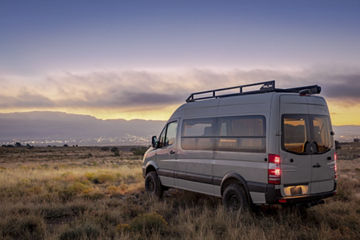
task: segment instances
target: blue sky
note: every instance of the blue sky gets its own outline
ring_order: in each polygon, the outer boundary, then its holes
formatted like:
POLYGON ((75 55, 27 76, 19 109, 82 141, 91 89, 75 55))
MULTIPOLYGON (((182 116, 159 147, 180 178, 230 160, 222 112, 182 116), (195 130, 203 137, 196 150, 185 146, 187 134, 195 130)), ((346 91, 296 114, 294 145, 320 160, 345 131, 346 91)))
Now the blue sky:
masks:
POLYGON ((0 4, 0 70, 7 72, 18 72, 27 73, 57 70, 62 71, 81 69, 143 67, 241 67, 265 66, 276 67, 281 66, 288 67, 308 66, 312 64, 357 64, 360 59, 360 1, 197 1, 65 1, 34 1, 2 0, 0 4))
POLYGON ((305 83, 322 85, 337 124, 360 124, 360 91, 360 1, 341 0, 261 1, 185 1, 89 0, 0 0, 0 112, 50 110, 89 114, 102 118, 127 118, 166 119, 190 92, 251 82, 276 79, 280 86, 299 86, 305 83), (128 99, 139 99, 140 95, 141 101, 133 101, 129 105, 128 99), (157 100, 168 99, 168 104, 157 100), (358 115, 349 116, 354 110, 358 115))

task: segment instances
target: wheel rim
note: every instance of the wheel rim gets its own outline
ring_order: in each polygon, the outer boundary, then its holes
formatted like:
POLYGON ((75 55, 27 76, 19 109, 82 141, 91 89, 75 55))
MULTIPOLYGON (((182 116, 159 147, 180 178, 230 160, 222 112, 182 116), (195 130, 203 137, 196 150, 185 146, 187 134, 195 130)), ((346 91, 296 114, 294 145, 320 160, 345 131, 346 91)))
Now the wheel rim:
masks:
POLYGON ((228 206, 230 210, 235 211, 240 209, 242 204, 241 205, 241 201, 235 193, 231 193, 230 195, 229 193, 228 200, 228 205, 230 206, 228 206))
POLYGON ((155 186, 154 181, 150 178, 149 177, 145 183, 146 186, 145 187, 148 193, 149 192, 154 192, 155 186))

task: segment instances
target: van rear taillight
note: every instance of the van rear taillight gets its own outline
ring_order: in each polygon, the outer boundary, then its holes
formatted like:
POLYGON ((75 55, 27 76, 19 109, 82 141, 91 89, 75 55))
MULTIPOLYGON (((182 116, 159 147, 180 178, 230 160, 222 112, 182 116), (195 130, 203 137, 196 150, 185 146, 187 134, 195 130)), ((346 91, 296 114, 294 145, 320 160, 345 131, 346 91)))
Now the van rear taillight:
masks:
POLYGON ((269 154, 268 157, 269 162, 268 167, 268 183, 271 184, 280 184, 281 180, 281 171, 280 164, 281 160, 279 155, 273 154, 269 154))
POLYGON ((334 152, 334 162, 335 160, 334 169, 334 178, 337 179, 337 154, 338 153, 334 152))

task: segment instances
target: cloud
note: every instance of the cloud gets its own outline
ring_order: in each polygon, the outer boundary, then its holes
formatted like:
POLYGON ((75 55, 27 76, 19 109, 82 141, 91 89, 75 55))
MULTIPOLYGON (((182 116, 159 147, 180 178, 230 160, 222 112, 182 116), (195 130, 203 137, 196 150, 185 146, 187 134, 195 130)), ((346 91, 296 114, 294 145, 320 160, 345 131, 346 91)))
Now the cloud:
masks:
POLYGON ((58 74, 51 74, 37 81, 28 80, 18 77, 6 82, 6 76, 1 76, 0 88, 8 90, 0 95, 0 108, 64 108, 68 107, 75 108, 123 108, 136 110, 146 107, 163 107, 183 103, 188 95, 192 92, 210 89, 233 86, 249 83, 276 79, 277 87, 282 88, 318 84, 322 86, 324 95, 330 99, 336 99, 340 101, 360 101, 360 69, 353 69, 347 72, 329 68, 317 68, 313 68, 293 71, 285 70, 264 69, 242 70, 238 69, 224 70, 199 69, 172 71, 152 71, 146 70, 109 71, 81 73, 69 72, 58 74))
POLYGON ((332 83, 324 87, 324 94, 332 98, 341 99, 347 99, 360 100, 360 73, 356 74, 342 75, 338 75, 332 76, 332 83))
POLYGON ((56 105, 53 101, 46 97, 41 95, 32 93, 25 91, 24 91, 19 94, 15 96, 12 96, 0 95, 0 108, 13 108, 11 107, 26 108, 47 107, 53 107, 56 105))

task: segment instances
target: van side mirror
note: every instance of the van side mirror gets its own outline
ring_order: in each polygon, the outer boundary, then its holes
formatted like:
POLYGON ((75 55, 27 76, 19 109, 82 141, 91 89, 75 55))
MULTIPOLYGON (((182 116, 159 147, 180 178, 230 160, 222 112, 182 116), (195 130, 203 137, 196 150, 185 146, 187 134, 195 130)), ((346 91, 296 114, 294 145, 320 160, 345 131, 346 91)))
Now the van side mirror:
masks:
POLYGON ((157 147, 157 137, 156 136, 152 136, 151 143, 152 141, 152 147, 155 148, 157 147))

